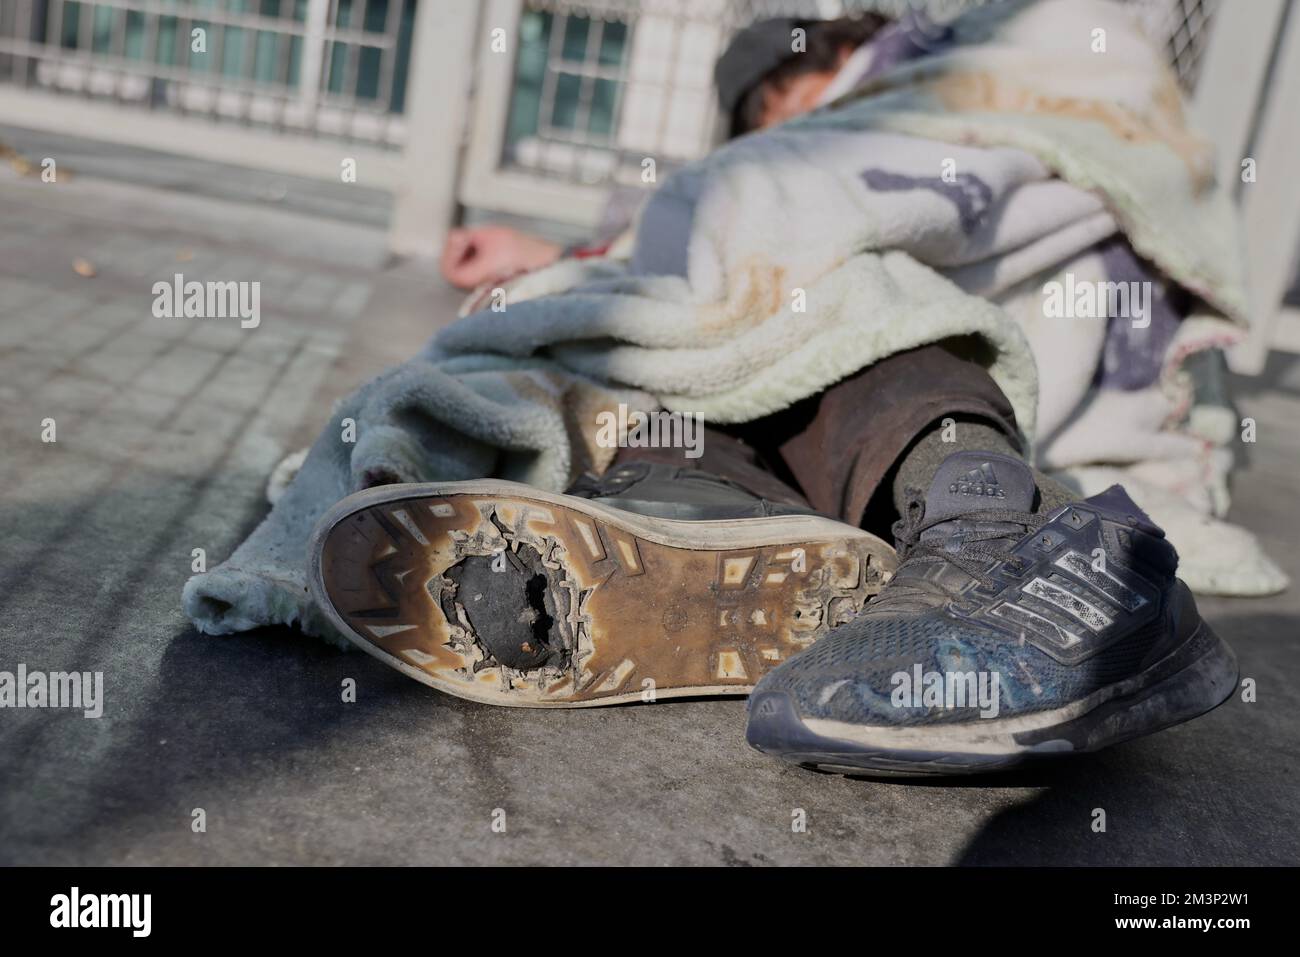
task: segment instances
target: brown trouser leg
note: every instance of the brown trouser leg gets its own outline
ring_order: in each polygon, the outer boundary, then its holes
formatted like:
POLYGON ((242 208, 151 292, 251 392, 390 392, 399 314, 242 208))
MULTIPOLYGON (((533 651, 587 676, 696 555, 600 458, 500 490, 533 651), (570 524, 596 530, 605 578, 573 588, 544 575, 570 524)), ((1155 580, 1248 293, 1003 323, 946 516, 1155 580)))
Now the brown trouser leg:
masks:
POLYGON ((860 526, 869 504, 909 445, 944 417, 981 421, 1004 433, 1012 449, 1022 448, 1010 403, 982 365, 954 354, 942 345, 930 345, 889 356, 785 410, 741 425, 705 428, 702 456, 687 460, 680 449, 624 449, 615 461, 650 460, 703 469, 736 482, 755 494, 777 501, 808 505, 821 513, 860 526))

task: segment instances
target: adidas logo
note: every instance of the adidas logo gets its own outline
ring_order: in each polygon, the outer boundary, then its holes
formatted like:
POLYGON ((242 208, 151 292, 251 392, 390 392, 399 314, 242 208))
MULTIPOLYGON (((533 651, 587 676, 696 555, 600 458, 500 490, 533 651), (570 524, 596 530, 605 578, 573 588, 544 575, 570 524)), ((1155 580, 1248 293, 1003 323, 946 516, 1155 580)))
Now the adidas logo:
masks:
POLYGON ((1005 494, 999 484, 990 464, 985 462, 975 469, 971 469, 949 486, 949 492, 955 494, 1005 498, 1005 494))

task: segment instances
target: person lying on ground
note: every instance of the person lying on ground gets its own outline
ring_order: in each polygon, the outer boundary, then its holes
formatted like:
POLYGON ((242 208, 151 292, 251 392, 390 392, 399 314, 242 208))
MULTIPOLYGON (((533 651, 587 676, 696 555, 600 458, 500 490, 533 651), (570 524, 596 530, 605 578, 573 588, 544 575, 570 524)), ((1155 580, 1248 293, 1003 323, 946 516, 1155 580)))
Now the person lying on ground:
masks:
MULTIPOLYGON (((871 13, 862 17, 817 21, 776 18, 758 22, 735 36, 715 67, 715 78, 722 115, 728 118, 729 138, 771 127, 813 109, 854 88, 872 69, 873 40, 890 21, 871 13), (792 31, 803 29, 807 47, 795 53, 792 31)), ((485 225, 451 229, 439 263, 443 277, 454 286, 467 291, 547 266, 568 254, 589 255, 603 251, 607 242, 568 247, 505 225, 485 225)), ((923 47, 900 39, 897 32, 875 63, 876 72, 884 67, 886 55, 890 63, 923 52, 923 47)), ((608 237, 621 232, 630 224, 620 215, 603 225, 608 237)))
MULTIPOLYGON (((309 548, 310 596, 341 634, 395 668, 435 688, 478 701, 538 707, 579 707, 649 698, 752 691, 747 736, 754 747, 798 764, 853 771, 957 773, 1006 767, 1032 757, 1091 750, 1191 719, 1223 702, 1236 686, 1236 658, 1200 617, 1165 532, 1117 485, 1085 497, 1031 465, 1017 413, 1035 408, 1023 395, 1018 406, 991 373, 989 326, 981 359, 973 325, 902 348, 886 348, 798 399, 709 428, 698 450, 628 443, 581 476, 571 457, 549 490, 496 478, 425 484, 409 477, 432 459, 440 475, 470 459, 475 475, 499 475, 507 452, 538 460, 547 449, 528 443, 527 422, 502 419, 496 446, 478 426, 496 411, 551 412, 583 436, 598 404, 562 403, 594 375, 641 388, 665 405, 692 386, 672 367, 653 389, 646 375, 705 353, 717 369, 740 349, 718 330, 732 291, 743 308, 725 318, 744 334, 785 329, 787 290, 777 281, 764 299, 743 281, 713 299, 683 295, 683 273, 611 269, 586 286, 516 299, 508 315, 472 315, 439 336, 431 350, 340 407, 337 415, 358 415, 369 459, 323 432, 313 470, 282 514, 304 507, 312 489, 363 488, 320 517, 309 548), (636 297, 658 319, 673 314, 688 335, 708 319, 713 340, 674 350, 620 325, 636 297), (435 411, 450 391, 467 400, 473 415, 447 424, 435 411), (517 372, 475 392, 460 372, 517 372), (476 456, 501 446, 494 466, 476 456), (479 442, 450 442, 473 428, 479 442)), ((792 176, 793 162, 764 163, 763 134, 753 137, 750 162, 693 170, 695 184, 716 173, 721 193, 786 197, 808 187, 823 201, 801 222, 787 207, 741 202, 739 222, 706 222, 740 251, 780 212, 783 231, 772 247, 754 249, 757 279, 784 273, 792 233, 820 251, 834 222, 815 210, 894 209, 932 225, 947 249, 963 248, 984 220, 976 201, 1011 165, 1056 190, 1043 163, 1012 149, 970 151, 962 185, 905 175, 918 150, 956 148, 912 136, 888 169, 874 151, 864 172, 858 144, 888 145, 868 126, 835 130, 821 141, 843 166, 832 170, 826 151, 806 161, 823 176, 792 176)), ((811 311, 828 326, 880 337, 951 314, 907 296, 929 283, 967 316, 1007 315, 897 248, 914 238, 884 231, 859 261, 843 311, 811 311)), ((758 89, 730 82, 727 53, 719 65, 719 98, 738 128, 833 92, 861 48, 833 60, 838 69, 820 92, 758 89)), ((779 363, 750 369, 734 392, 793 374, 779 363)), ((689 396, 712 402, 728 384, 711 382, 689 396)), ((1002 343, 1033 367, 1021 338, 1002 343)), ((1092 89, 1087 57, 1072 79, 1092 89)), ((839 235, 867 235, 860 219, 839 235)), ((1087 36, 1093 12, 1071 34, 1087 36)), ((823 352, 815 363, 842 370, 823 352)), ((1106 139, 1106 157, 1124 146, 1106 139)))

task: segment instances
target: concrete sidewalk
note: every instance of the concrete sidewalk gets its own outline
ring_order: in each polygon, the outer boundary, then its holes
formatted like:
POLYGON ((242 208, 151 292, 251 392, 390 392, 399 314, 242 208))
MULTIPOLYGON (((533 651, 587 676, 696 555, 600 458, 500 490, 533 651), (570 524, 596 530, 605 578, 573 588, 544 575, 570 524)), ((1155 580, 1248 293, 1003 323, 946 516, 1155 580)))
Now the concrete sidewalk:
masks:
MULTIPOLYGON (((178 609, 195 548, 219 563, 265 514, 264 481, 279 456, 312 439, 332 400, 414 348, 454 311, 456 298, 423 267, 386 262, 383 232, 374 226, 82 177, 54 185, 0 172, 0 441, 0 530, 0 669, 104 671, 106 708, 98 721, 68 711, 0 710, 0 863, 80 864, 585 863, 634 864, 1295 864, 1300 656, 1296 593, 1259 601, 1206 600, 1202 606, 1259 687, 1256 704, 1233 700, 1200 721, 1102 753, 1008 777, 930 785, 869 783, 784 767, 743 744, 743 701, 704 700, 565 712, 495 709, 437 694, 361 654, 340 652, 281 628, 218 639, 195 634, 178 609), (154 319, 151 285, 180 271, 188 278, 262 281, 262 325, 242 331, 236 321, 154 319), (341 701, 344 678, 356 679, 357 703, 341 701), (56 420, 57 442, 41 442, 42 420, 56 420), (1107 832, 1092 831, 1093 809, 1106 810, 1107 832), (807 833, 791 832, 792 814, 807 812, 807 833), (506 832, 492 830, 496 809, 505 810, 506 832), (197 808, 205 811, 206 832, 191 829, 197 808)), ((1298 581, 1300 359, 1275 353, 1266 378, 1237 383, 1244 414, 1257 417, 1259 439, 1236 486, 1235 519, 1260 532, 1270 551, 1298 581)))

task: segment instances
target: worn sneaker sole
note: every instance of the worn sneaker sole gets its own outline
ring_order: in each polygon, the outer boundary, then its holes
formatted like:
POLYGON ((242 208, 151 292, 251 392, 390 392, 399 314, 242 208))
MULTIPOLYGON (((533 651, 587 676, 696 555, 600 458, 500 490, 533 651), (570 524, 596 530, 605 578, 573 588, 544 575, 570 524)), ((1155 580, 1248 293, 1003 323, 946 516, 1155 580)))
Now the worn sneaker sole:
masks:
POLYGON ((894 549, 872 534, 829 519, 809 515, 693 522, 654 518, 505 481, 386 486, 351 495, 320 519, 308 551, 312 597, 345 636, 370 654, 427 685, 470 700, 510 706, 577 707, 670 697, 748 693, 763 674, 855 614, 895 568, 894 549))
POLYGON ((1092 751, 1180 724, 1215 708, 1230 696, 1237 683, 1238 667, 1233 651, 1202 621, 1193 636, 1165 659, 1129 679, 1105 687, 1067 706, 1020 716, 931 726, 879 727, 801 717, 786 692, 761 692, 749 700, 748 744, 765 753, 804 766, 843 774, 897 776, 957 775, 1008 769, 1037 758, 1092 751))

